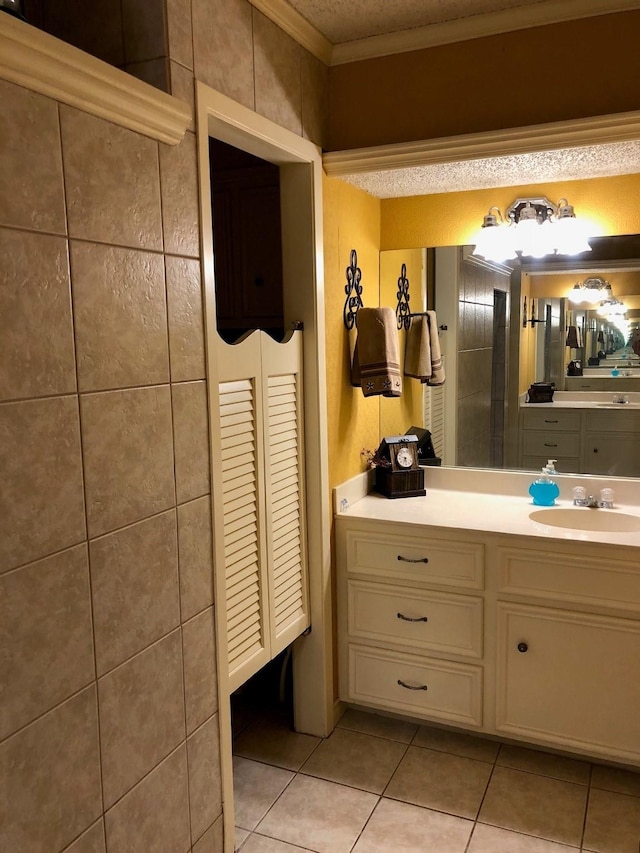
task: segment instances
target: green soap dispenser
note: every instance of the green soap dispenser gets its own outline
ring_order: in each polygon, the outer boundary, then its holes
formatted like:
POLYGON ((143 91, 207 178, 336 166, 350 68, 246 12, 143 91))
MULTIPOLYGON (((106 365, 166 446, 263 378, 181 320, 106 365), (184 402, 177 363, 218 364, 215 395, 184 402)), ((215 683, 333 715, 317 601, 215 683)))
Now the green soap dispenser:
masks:
POLYGON ((555 501, 559 494, 559 486, 551 479, 550 475, 557 473, 554 466, 557 460, 549 459, 546 466, 542 467, 542 476, 534 481, 529 488, 529 494, 532 496, 534 505, 543 506, 551 506, 555 505, 555 501))

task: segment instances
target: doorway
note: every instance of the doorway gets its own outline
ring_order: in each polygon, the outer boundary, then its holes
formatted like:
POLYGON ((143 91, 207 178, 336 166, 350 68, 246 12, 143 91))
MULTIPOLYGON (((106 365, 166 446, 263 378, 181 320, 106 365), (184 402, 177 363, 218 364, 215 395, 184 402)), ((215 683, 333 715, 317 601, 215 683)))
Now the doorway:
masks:
POLYGON ((196 92, 201 224, 211 448, 214 571, 221 769, 224 809, 225 851, 233 851, 233 790, 230 701, 224 582, 223 500, 220 471, 222 441, 218 393, 220 374, 216 345, 217 323, 212 208, 211 204, 209 138, 215 139, 279 166, 282 232, 283 315, 285 327, 296 319, 304 324, 303 353, 305 390, 304 399, 305 478, 311 632, 293 645, 293 710, 296 730, 325 737, 335 725, 331 603, 329 595, 331 569, 329 495, 327 459, 326 393, 322 267, 322 168, 320 151, 313 144, 280 127, 198 81, 196 92))

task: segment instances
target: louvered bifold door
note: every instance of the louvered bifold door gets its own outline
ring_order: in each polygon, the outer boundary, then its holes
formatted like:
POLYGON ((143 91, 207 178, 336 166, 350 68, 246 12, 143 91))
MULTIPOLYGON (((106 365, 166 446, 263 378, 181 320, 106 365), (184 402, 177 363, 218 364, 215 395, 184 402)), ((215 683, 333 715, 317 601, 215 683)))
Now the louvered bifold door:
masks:
POLYGON ((226 596, 225 609, 230 693, 236 689, 271 659, 268 621, 268 593, 264 503, 264 450, 260 334, 254 332, 250 337, 233 346, 219 342, 221 457, 220 463, 223 516, 225 590, 226 596))
POLYGON ((267 522, 267 539, 271 657, 275 656, 301 634, 309 625, 303 465, 304 457, 302 417, 302 331, 295 331, 286 343, 277 343, 267 336, 263 338, 262 353, 265 459, 265 515, 267 522))

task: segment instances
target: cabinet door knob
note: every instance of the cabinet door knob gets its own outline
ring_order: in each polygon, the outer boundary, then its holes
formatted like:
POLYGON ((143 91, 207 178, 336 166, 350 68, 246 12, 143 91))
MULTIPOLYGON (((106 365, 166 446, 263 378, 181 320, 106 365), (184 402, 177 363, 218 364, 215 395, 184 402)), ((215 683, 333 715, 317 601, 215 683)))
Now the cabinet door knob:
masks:
POLYGON ((423 563, 427 564, 430 560, 426 557, 420 558, 408 558, 401 555, 398 555, 396 560, 411 563, 423 563))
POLYGON ((524 642, 520 642, 517 646, 517 650, 522 653, 526 653, 528 650, 528 644, 524 642))
POLYGON ((425 616, 421 617, 408 617, 399 612, 397 614, 397 618, 405 621, 412 622, 428 622, 428 617, 425 616))
POLYGON ((397 684, 402 687, 409 690, 424 690, 424 691, 428 690, 427 685, 418 685, 416 686, 410 685, 398 678, 397 684))

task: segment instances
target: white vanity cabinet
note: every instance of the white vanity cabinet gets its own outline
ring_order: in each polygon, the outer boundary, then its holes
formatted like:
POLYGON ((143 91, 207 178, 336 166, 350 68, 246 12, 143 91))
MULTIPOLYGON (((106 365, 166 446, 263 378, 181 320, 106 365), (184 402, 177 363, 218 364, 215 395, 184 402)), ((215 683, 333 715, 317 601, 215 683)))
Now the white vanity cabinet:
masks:
POLYGON ((538 470, 551 458, 556 459, 558 471, 577 473, 580 469, 581 439, 581 412, 574 410, 556 410, 547 407, 538 409, 532 408, 521 408, 520 453, 521 464, 523 468, 538 470))
POLYGON ((339 516, 336 521, 340 695, 342 701, 540 745, 640 766, 640 562, 638 549, 562 539, 549 540, 360 518, 339 516))
POLYGON ((363 522, 346 524, 337 523, 339 602, 340 698, 353 703, 468 726, 482 725, 484 545, 420 534, 393 524, 363 522))

